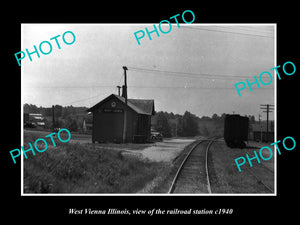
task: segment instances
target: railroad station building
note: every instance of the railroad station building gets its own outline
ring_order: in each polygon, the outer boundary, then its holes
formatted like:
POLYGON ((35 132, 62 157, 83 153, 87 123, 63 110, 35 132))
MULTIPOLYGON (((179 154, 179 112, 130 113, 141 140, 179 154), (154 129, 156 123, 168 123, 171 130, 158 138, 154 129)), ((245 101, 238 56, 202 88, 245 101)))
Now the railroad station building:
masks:
POLYGON ((98 103, 87 110, 87 111, 92 113, 93 117, 92 136, 92 142, 95 143, 96 141, 100 143, 107 142, 121 143, 128 142, 134 142, 143 143, 150 140, 151 130, 151 116, 155 114, 154 104, 154 100, 142 99, 127 99, 127 90, 123 91, 122 96, 114 94, 110 95, 98 103))

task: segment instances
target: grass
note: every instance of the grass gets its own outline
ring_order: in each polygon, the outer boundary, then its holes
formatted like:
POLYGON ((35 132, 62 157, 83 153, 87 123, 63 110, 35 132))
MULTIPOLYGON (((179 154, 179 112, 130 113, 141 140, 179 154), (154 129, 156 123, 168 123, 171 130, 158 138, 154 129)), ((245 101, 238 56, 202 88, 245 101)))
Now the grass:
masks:
MULTIPOLYGON (((37 152, 35 156, 30 155, 28 159, 24 159, 24 193, 135 193, 144 188, 150 182, 165 170, 167 164, 146 161, 131 157, 124 157, 121 151, 106 149, 102 145, 100 149, 91 145, 63 143, 56 141, 57 147, 52 146, 50 139, 46 139, 49 143, 47 151, 41 153, 37 152)), ((24 134, 24 145, 29 142, 34 143, 38 136, 30 134, 24 134)))
POLYGON ((241 167, 241 172, 239 172, 235 163, 234 159, 243 156, 244 158, 246 153, 248 153, 250 157, 254 157, 254 149, 244 148, 246 149, 228 148, 224 142, 219 142, 212 145, 210 151, 210 156, 213 160, 213 166, 210 170, 212 182, 212 191, 215 193, 269 193, 251 174, 248 170, 250 170, 266 184, 274 190, 274 174, 270 172, 266 169, 266 163, 271 164, 270 167, 273 167, 274 163, 273 159, 259 164, 254 160, 252 161, 253 167, 249 166, 248 162, 241 167))

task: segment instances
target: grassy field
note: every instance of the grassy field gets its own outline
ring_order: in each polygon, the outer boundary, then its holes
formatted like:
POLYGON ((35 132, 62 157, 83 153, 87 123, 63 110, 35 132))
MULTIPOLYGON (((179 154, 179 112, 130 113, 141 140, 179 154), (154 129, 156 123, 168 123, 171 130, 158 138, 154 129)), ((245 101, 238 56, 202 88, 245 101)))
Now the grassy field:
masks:
MULTIPOLYGON (((106 149, 104 145, 96 147, 91 144, 83 144, 77 143, 73 144, 67 143, 60 143, 55 137, 56 147, 49 144, 47 151, 41 153, 37 152, 35 156, 30 155, 28 159, 24 159, 24 193, 135 193, 144 188, 150 182, 154 179, 164 175, 165 171, 167 171, 169 166, 164 163, 151 162, 131 157, 124 157, 121 152, 116 150, 106 149)), ((28 142, 33 143, 38 137, 45 137, 42 135, 25 132, 24 137, 25 150, 28 142)), ((52 143, 48 137, 48 143, 52 143)))
MULTIPOLYGON (((36 156, 29 155, 28 160, 24 159, 24 193, 167 193, 177 168, 180 164, 180 160, 193 144, 188 145, 179 157, 175 159, 173 163, 157 162, 153 162, 123 155, 123 150, 129 149, 138 151, 150 146, 147 144, 94 144, 82 142, 60 143, 55 136, 56 147, 53 147, 49 138, 47 140, 49 144, 48 149, 42 153, 36 152, 36 156)), ((267 161, 262 160, 260 165, 253 159, 253 167, 250 167, 248 163, 241 167, 242 172, 238 171, 234 159, 248 154, 253 158, 253 151, 260 149, 251 145, 244 149, 232 149, 227 147, 224 141, 219 141, 212 144, 209 157, 209 166, 212 189, 213 193, 270 193, 266 189, 248 170, 257 175, 261 181, 262 181, 274 190, 274 158, 267 161)), ((45 137, 45 133, 33 132, 24 132, 24 141, 25 149, 28 149, 28 142, 34 143, 35 139, 45 137)), ((74 135, 71 139, 80 140, 83 137, 74 135)), ((62 136, 63 140, 67 138, 62 136)))
POLYGON ((209 160, 211 179, 212 191, 215 193, 270 193, 251 173, 255 174, 260 180, 274 190, 274 157, 267 161, 259 160, 261 161, 260 165, 255 159, 252 161, 253 167, 250 167, 248 162, 241 166, 241 172, 239 172, 235 163, 234 159, 240 157, 246 157, 245 154, 249 154, 250 158, 254 156, 253 151, 257 151, 257 155, 259 150, 252 146, 243 149, 233 148, 228 148, 224 142, 215 142, 212 146, 210 150, 209 160))

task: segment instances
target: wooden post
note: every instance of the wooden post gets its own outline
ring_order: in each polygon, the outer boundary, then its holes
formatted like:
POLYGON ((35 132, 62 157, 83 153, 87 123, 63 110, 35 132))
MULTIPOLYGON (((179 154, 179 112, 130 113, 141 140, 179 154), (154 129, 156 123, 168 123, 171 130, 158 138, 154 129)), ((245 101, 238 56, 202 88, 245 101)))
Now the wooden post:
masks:
POLYGON ((124 89, 125 87, 124 94, 125 102, 127 105, 127 77, 126 70, 128 70, 126 66, 123 66, 124 72, 124 89))
MULTIPOLYGON (((125 90, 123 90, 125 101, 126 106, 127 104, 127 79, 126 70, 128 70, 126 66, 123 66, 124 72, 124 84, 123 88, 125 88, 125 90)), ((123 125, 124 123, 123 130, 123 143, 127 142, 126 141, 127 127, 127 112, 125 108, 124 113, 124 121, 123 125)))
POLYGON ((266 138, 268 143, 269 139, 269 134, 267 133, 269 133, 268 129, 269 119, 269 104, 267 104, 267 131, 266 135, 267 137, 266 138))
POLYGON ((127 126, 127 111, 128 110, 124 109, 124 113, 123 116, 124 114, 123 129, 123 143, 127 142, 126 141, 127 126))

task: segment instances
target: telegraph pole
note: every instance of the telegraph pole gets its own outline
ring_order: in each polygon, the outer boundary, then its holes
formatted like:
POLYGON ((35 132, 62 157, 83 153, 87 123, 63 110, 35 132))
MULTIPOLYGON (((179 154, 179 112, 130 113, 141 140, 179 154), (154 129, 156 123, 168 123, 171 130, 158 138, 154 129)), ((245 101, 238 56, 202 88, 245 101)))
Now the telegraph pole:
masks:
POLYGON ((274 105, 268 104, 261 104, 260 106, 262 107, 259 109, 265 110, 267 111, 262 111, 268 114, 267 115, 267 132, 266 130, 267 139, 268 141, 268 135, 269 137, 268 132, 269 117, 269 113, 274 111, 271 110, 274 110, 274 105))
POLYGON ((260 142, 262 142, 262 129, 261 120, 261 116, 259 113, 259 120, 260 134, 260 142))
POLYGON ((127 76, 126 71, 129 69, 125 66, 123 66, 124 72, 124 87, 122 87, 126 90, 123 90, 125 97, 124 95, 126 105, 127 103, 127 76))
MULTIPOLYGON (((126 66, 123 66, 124 72, 124 78, 123 95, 124 99, 125 97, 125 102, 127 106, 127 81, 126 70, 128 70, 126 66)), ((128 111, 124 110, 124 114, 123 129, 123 143, 127 142, 126 141, 127 131, 127 112, 128 111)))

